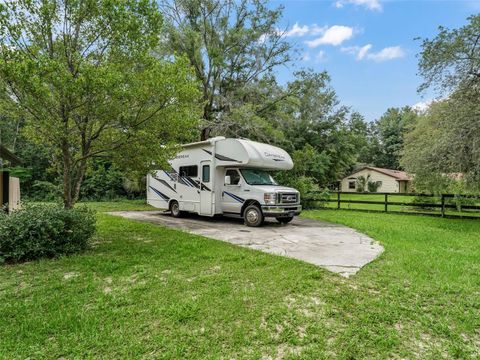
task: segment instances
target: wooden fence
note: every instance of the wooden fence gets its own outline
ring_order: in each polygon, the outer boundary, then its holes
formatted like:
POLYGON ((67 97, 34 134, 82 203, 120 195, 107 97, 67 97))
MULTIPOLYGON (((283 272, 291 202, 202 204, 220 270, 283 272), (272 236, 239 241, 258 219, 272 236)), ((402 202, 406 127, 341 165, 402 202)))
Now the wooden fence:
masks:
POLYGON ((342 192, 332 192, 328 193, 320 192, 310 194, 303 199, 304 206, 307 208, 322 208, 363 211, 397 213, 440 216, 443 217, 459 217, 480 219, 480 195, 466 195, 444 194, 435 195, 431 194, 407 193, 364 193, 342 192))

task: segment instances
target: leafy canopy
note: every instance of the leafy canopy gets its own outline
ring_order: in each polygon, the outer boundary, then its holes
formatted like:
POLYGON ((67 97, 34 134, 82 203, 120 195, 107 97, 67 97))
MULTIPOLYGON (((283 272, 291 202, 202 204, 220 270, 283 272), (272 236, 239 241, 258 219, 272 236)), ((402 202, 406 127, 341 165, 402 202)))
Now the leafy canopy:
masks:
MULTIPOLYGON (((209 137, 211 132, 217 132, 226 126, 233 127, 241 114, 231 114, 244 104, 243 97, 248 95, 250 86, 272 72, 274 68, 289 61, 291 46, 285 39, 282 32, 278 30, 278 23, 282 12, 282 8, 270 9, 266 0, 163 0, 160 5, 166 19, 167 37, 162 47, 168 54, 173 52, 186 55, 195 72, 196 77, 199 81, 204 103, 203 110, 203 138, 209 137)), ((249 109, 240 110, 248 113, 249 109)))
POLYGON ((418 190, 431 191, 459 191, 476 192, 480 191, 480 36, 480 15, 475 15, 468 18, 468 23, 461 28, 449 30, 441 27, 436 37, 423 41, 419 64, 420 72, 425 81, 419 90, 432 86, 448 94, 447 98, 431 105, 426 114, 420 118, 413 130, 406 137, 402 161, 406 169, 415 174, 415 185, 418 190))
POLYGON ((195 124, 198 115, 196 103, 198 88, 186 59, 160 56, 155 53, 162 36, 162 17, 155 2, 146 0, 68 0, 48 0, 40 2, 24 0, 0 2, 0 80, 7 94, 5 100, 27 120, 26 133, 30 140, 48 146, 51 150, 57 170, 63 177, 63 194, 65 206, 71 207, 78 197, 84 174, 93 157, 108 156, 122 168, 143 173, 152 162, 161 163, 170 155, 174 143, 194 136, 189 129, 195 124))
POLYGON ((431 39, 424 39, 422 43, 422 51, 419 58, 419 74, 424 78, 424 82, 418 90, 422 91, 432 86, 441 91, 449 91, 456 90, 460 85, 467 86, 471 86, 480 83, 480 15, 474 15, 468 18, 468 24, 458 29, 449 29, 442 27, 439 28, 439 32, 435 38, 431 39))

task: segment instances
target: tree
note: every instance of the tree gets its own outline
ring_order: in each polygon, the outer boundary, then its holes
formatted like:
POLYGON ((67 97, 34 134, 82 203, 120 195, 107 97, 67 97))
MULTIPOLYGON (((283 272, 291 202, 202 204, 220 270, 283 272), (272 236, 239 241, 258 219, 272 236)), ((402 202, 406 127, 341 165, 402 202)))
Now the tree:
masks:
POLYGON ((190 129, 198 115, 196 103, 199 94, 187 61, 183 58, 161 57, 153 51, 158 48, 161 37, 162 18, 155 2, 139 0, 106 1, 88 0, 47 0, 40 2, 24 0, 0 2, 0 81, 7 94, 3 99, 26 120, 25 134, 32 141, 49 148, 53 158, 53 165, 62 176, 64 207, 71 208, 78 199, 84 175, 93 158, 107 155, 124 170, 144 172, 152 162, 162 164, 172 152, 174 142, 194 136, 190 129))
POLYGON ((401 109, 397 108, 389 108, 375 124, 376 132, 378 141, 376 145, 377 147, 377 152, 372 160, 375 166, 393 169, 400 169, 400 158, 403 147, 404 137, 405 133, 415 124, 418 114, 409 107, 405 107, 401 109))
POLYGON ((432 104, 426 114, 420 117, 415 127, 405 136, 405 146, 402 159, 402 164, 408 172, 415 174, 414 181, 415 188, 420 191, 433 192, 447 192, 458 188, 458 179, 462 178, 465 191, 476 192, 480 191, 480 104, 475 101, 466 102, 464 94, 457 97, 454 93, 449 99, 432 104))
POLYGON ((330 76, 325 72, 318 73, 310 71, 303 70, 295 73, 295 80, 288 84, 288 91, 292 94, 284 104, 285 108, 284 112, 290 115, 281 125, 287 142, 286 147, 290 151, 304 148, 305 144, 311 145, 322 157, 326 162, 325 170, 322 177, 317 179, 318 183, 325 186, 334 182, 348 169, 356 162, 359 151, 363 143, 359 140, 363 133, 361 123, 364 119, 357 113, 351 113, 348 108, 340 105, 334 89, 330 85, 330 76))
POLYGON ((419 73, 425 80, 418 90, 422 91, 432 86, 442 92, 456 90, 461 86, 469 87, 476 86, 480 83, 480 15, 475 15, 468 18, 469 23, 461 28, 450 30, 443 27, 439 27, 439 32, 435 38, 431 39, 424 39, 422 43, 422 50, 419 56, 419 73))
POLYGON ((426 80, 418 90, 422 91, 429 87, 435 87, 444 93, 448 92, 448 98, 431 105, 426 114, 420 117, 415 127, 407 135, 403 154, 402 163, 409 172, 415 173, 415 188, 419 190, 435 192, 446 191, 453 188, 458 190, 459 184, 467 191, 476 192, 480 191, 480 100, 480 15, 468 17, 469 23, 458 29, 449 30, 441 27, 436 38, 423 40, 419 63, 420 74, 426 80), (463 181, 458 181, 459 176, 463 181))
POLYGON ((284 143, 285 139, 281 124, 283 120, 289 116, 284 111, 283 103, 289 100, 290 93, 283 87, 278 84, 273 76, 269 75, 261 78, 260 80, 253 82, 244 88, 242 95, 232 100, 232 107, 230 111, 219 114, 219 121, 222 125, 222 129, 217 129, 216 133, 224 136, 233 137, 243 137, 262 142, 273 143, 280 145, 284 143))
POLYGON ((292 152, 292 159, 294 163, 294 167, 291 171, 285 172, 286 171, 280 172, 276 175, 277 180, 283 185, 291 186, 300 191, 302 199, 312 192, 319 191, 319 184, 326 185, 329 181, 327 176, 330 165, 328 156, 324 153, 320 153, 309 144, 307 144, 302 148, 292 152))
POLYGON ((203 111, 202 140, 214 133, 222 133, 225 127, 230 128, 238 119, 238 114, 230 115, 232 111, 237 110, 244 104, 243 98, 248 95, 251 85, 259 81, 276 67, 290 60, 290 44, 284 40, 283 32, 279 31, 278 22, 282 12, 281 8, 270 10, 265 0, 165 0, 160 3, 166 18, 168 33, 163 49, 168 53, 173 52, 186 55, 195 71, 195 75, 199 81, 203 98, 203 111))

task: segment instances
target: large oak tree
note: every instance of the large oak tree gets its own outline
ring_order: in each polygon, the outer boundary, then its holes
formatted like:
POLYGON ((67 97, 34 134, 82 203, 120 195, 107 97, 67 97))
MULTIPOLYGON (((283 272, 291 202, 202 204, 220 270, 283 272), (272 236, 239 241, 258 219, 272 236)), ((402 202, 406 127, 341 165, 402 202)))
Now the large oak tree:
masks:
POLYGON ((415 182, 418 190, 431 191, 466 191, 479 193, 480 189, 480 15, 470 16, 467 24, 457 29, 440 28, 438 33, 433 39, 424 39, 419 59, 419 70, 425 81, 419 90, 435 87, 445 99, 431 105, 426 114, 420 117, 413 130, 406 136, 402 162, 406 169, 415 174, 415 182))
POLYGON ((107 156, 125 170, 144 172, 152 162, 160 164, 170 155, 175 143, 194 136, 191 130, 200 114, 197 110, 198 87, 186 58, 161 57, 155 52, 163 36, 161 32, 163 21, 156 2, 148 0, 48 0, 38 1, 14 0, 0 3, 0 79, 7 92, 6 102, 27 120, 26 133, 29 139, 48 147, 54 157, 55 165, 63 178, 63 199, 65 207, 71 208, 78 199, 85 172, 94 157, 107 156))
MULTIPOLYGON (((187 56, 199 81, 203 98, 203 115, 202 138, 206 138, 215 133, 223 133, 226 128, 236 128, 235 124, 239 119, 239 114, 231 114, 246 103, 250 87, 272 72, 278 66, 286 63, 290 60, 291 48, 278 24, 282 8, 270 9, 265 0, 163 0, 160 6, 165 15, 168 32, 163 48, 168 52, 176 52, 187 56)), ((259 115, 255 110, 251 115, 255 116, 259 115)))

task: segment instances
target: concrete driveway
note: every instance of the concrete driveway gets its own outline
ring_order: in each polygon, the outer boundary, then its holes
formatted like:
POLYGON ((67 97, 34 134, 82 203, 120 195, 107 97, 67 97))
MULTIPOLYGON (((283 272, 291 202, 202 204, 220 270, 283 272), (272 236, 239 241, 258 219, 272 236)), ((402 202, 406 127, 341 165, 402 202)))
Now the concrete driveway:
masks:
POLYGON ((277 223, 275 219, 267 220, 263 227, 253 228, 245 226, 242 220, 224 217, 214 218, 203 217, 192 215, 188 217, 177 219, 163 212, 155 211, 124 211, 120 212, 110 212, 109 214, 183 230, 191 233, 274 254, 290 257, 308 262, 347 277, 356 273, 362 267, 373 260, 383 251, 383 247, 369 237, 345 226, 326 222, 299 218, 295 218, 290 224, 284 225, 277 223))

